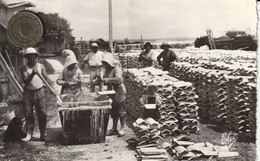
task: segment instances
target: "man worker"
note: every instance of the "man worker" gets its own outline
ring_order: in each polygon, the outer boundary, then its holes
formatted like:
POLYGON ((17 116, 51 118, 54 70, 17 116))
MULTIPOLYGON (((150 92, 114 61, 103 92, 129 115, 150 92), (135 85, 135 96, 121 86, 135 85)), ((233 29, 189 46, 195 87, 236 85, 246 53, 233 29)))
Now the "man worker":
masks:
POLYGON ((21 70, 22 70, 22 76, 24 84, 23 101, 26 123, 27 136, 24 141, 28 141, 33 140, 34 124, 34 117, 33 110, 35 106, 35 108, 37 117, 38 117, 39 126, 40 134, 40 140, 43 141, 45 140, 46 122, 46 118, 45 99, 43 86, 43 82, 38 75, 39 74, 43 76, 51 85, 52 83, 47 74, 45 68, 42 64, 38 63, 38 57, 39 55, 35 48, 30 47, 25 50, 24 55, 24 56, 27 60, 27 64, 24 65, 21 70))
POLYGON ((138 60, 138 61, 142 63, 141 66, 143 68, 150 67, 154 66, 154 64, 156 60, 156 58, 153 51, 151 50, 152 48, 152 44, 150 42, 146 42, 144 46, 144 48, 145 50, 141 52, 139 57, 138 60))
POLYGON ((170 46, 168 43, 164 43, 161 45, 161 49, 163 49, 163 50, 159 55, 157 58, 159 65, 163 67, 163 71, 169 71, 171 63, 171 62, 175 61, 179 61, 179 59, 175 53, 173 52, 175 51, 169 50, 170 46), (161 63, 161 59, 162 57, 163 61, 161 63))
POLYGON ((125 128, 125 117, 126 113, 125 106, 126 93, 126 89, 123 83, 122 71, 120 63, 115 59, 114 55, 107 53, 109 54, 105 54, 103 59, 102 62, 105 69, 105 74, 103 79, 102 80, 104 83, 108 85, 108 90, 115 90, 116 94, 111 96, 112 102, 111 116, 113 120, 113 128, 107 132, 107 136, 113 135, 117 135, 120 137, 125 135, 124 126, 125 128), (118 120, 120 120, 121 127, 119 131, 117 129, 118 120))
POLYGON ((95 85, 98 84, 99 86, 100 91, 104 90, 103 89, 103 84, 101 80, 103 76, 102 71, 102 62, 101 62, 103 58, 104 54, 103 52, 98 50, 98 44, 96 43, 92 43, 91 45, 91 49, 92 51, 85 57, 83 61, 88 64, 90 71, 90 80, 91 92, 95 92, 95 85))

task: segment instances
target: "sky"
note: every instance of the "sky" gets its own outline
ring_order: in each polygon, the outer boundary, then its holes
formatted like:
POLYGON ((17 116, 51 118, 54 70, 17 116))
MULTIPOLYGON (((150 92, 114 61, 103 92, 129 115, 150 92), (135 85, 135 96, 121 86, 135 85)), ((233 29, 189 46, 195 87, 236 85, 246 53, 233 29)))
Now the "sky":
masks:
MULTIPOLYGON (((159 38, 194 38, 206 35, 206 29, 212 29, 214 37, 221 36, 228 30, 246 30, 252 34, 256 34, 257 21, 256 2, 255 0, 112 0, 113 18, 113 35, 114 39, 122 39, 126 38, 133 39, 138 39, 142 36, 143 39, 159 38)), ((108 40, 109 34, 108 23, 108 0, 29 0, 37 6, 33 10, 49 13, 57 13, 62 17, 66 18, 71 24, 73 30, 72 34, 76 37, 76 40, 80 40, 81 36, 85 40, 101 38, 108 40)))

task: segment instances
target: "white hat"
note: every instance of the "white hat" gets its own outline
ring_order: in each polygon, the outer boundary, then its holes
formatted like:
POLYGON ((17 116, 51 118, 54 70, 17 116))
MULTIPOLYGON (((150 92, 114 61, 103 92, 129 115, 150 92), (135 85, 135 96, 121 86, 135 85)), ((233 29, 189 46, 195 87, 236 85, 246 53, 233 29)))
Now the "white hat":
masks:
POLYGON ((75 54, 72 50, 68 49, 64 49, 62 52, 62 55, 66 57, 69 56, 75 56, 75 54))
POLYGON ((118 63, 118 62, 115 58, 113 54, 107 53, 103 55, 102 63, 103 62, 104 62, 108 63, 111 67, 115 67, 118 63))
POLYGON ((24 53, 24 56, 31 54, 35 54, 39 55, 36 49, 32 47, 30 47, 26 49, 24 53))
POLYGON ((98 47, 98 44, 97 43, 93 43, 92 42, 91 47, 98 47))
POLYGON ((67 68, 68 66, 75 63, 77 64, 80 63, 76 60, 75 56, 67 56, 67 58, 66 58, 64 66, 67 68))

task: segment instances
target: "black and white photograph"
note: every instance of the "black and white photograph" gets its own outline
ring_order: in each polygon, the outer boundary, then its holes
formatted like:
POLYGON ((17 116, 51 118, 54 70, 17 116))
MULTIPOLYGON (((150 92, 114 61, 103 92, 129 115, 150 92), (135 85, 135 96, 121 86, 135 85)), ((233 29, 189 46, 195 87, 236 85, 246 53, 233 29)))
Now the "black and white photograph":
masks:
POLYGON ((257 138, 259 134, 257 110, 258 26, 260 4, 255 0, 73 0, 0 0, 0 160, 7 161, 147 161, 184 161, 188 160, 203 161, 257 161, 260 142, 257 138))

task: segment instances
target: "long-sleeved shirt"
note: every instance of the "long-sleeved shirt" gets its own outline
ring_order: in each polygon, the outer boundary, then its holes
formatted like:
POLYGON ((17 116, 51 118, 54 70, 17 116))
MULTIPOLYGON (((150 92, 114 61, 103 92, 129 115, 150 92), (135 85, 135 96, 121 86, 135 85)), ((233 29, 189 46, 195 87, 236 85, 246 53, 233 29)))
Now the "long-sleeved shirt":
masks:
POLYGON ((179 59, 175 53, 173 52, 175 51, 170 50, 166 51, 168 52, 162 51, 157 58, 159 64, 163 67, 163 71, 168 71, 171 63, 173 61, 178 61, 179 59), (161 58, 163 58, 163 62, 161 62, 161 58))

